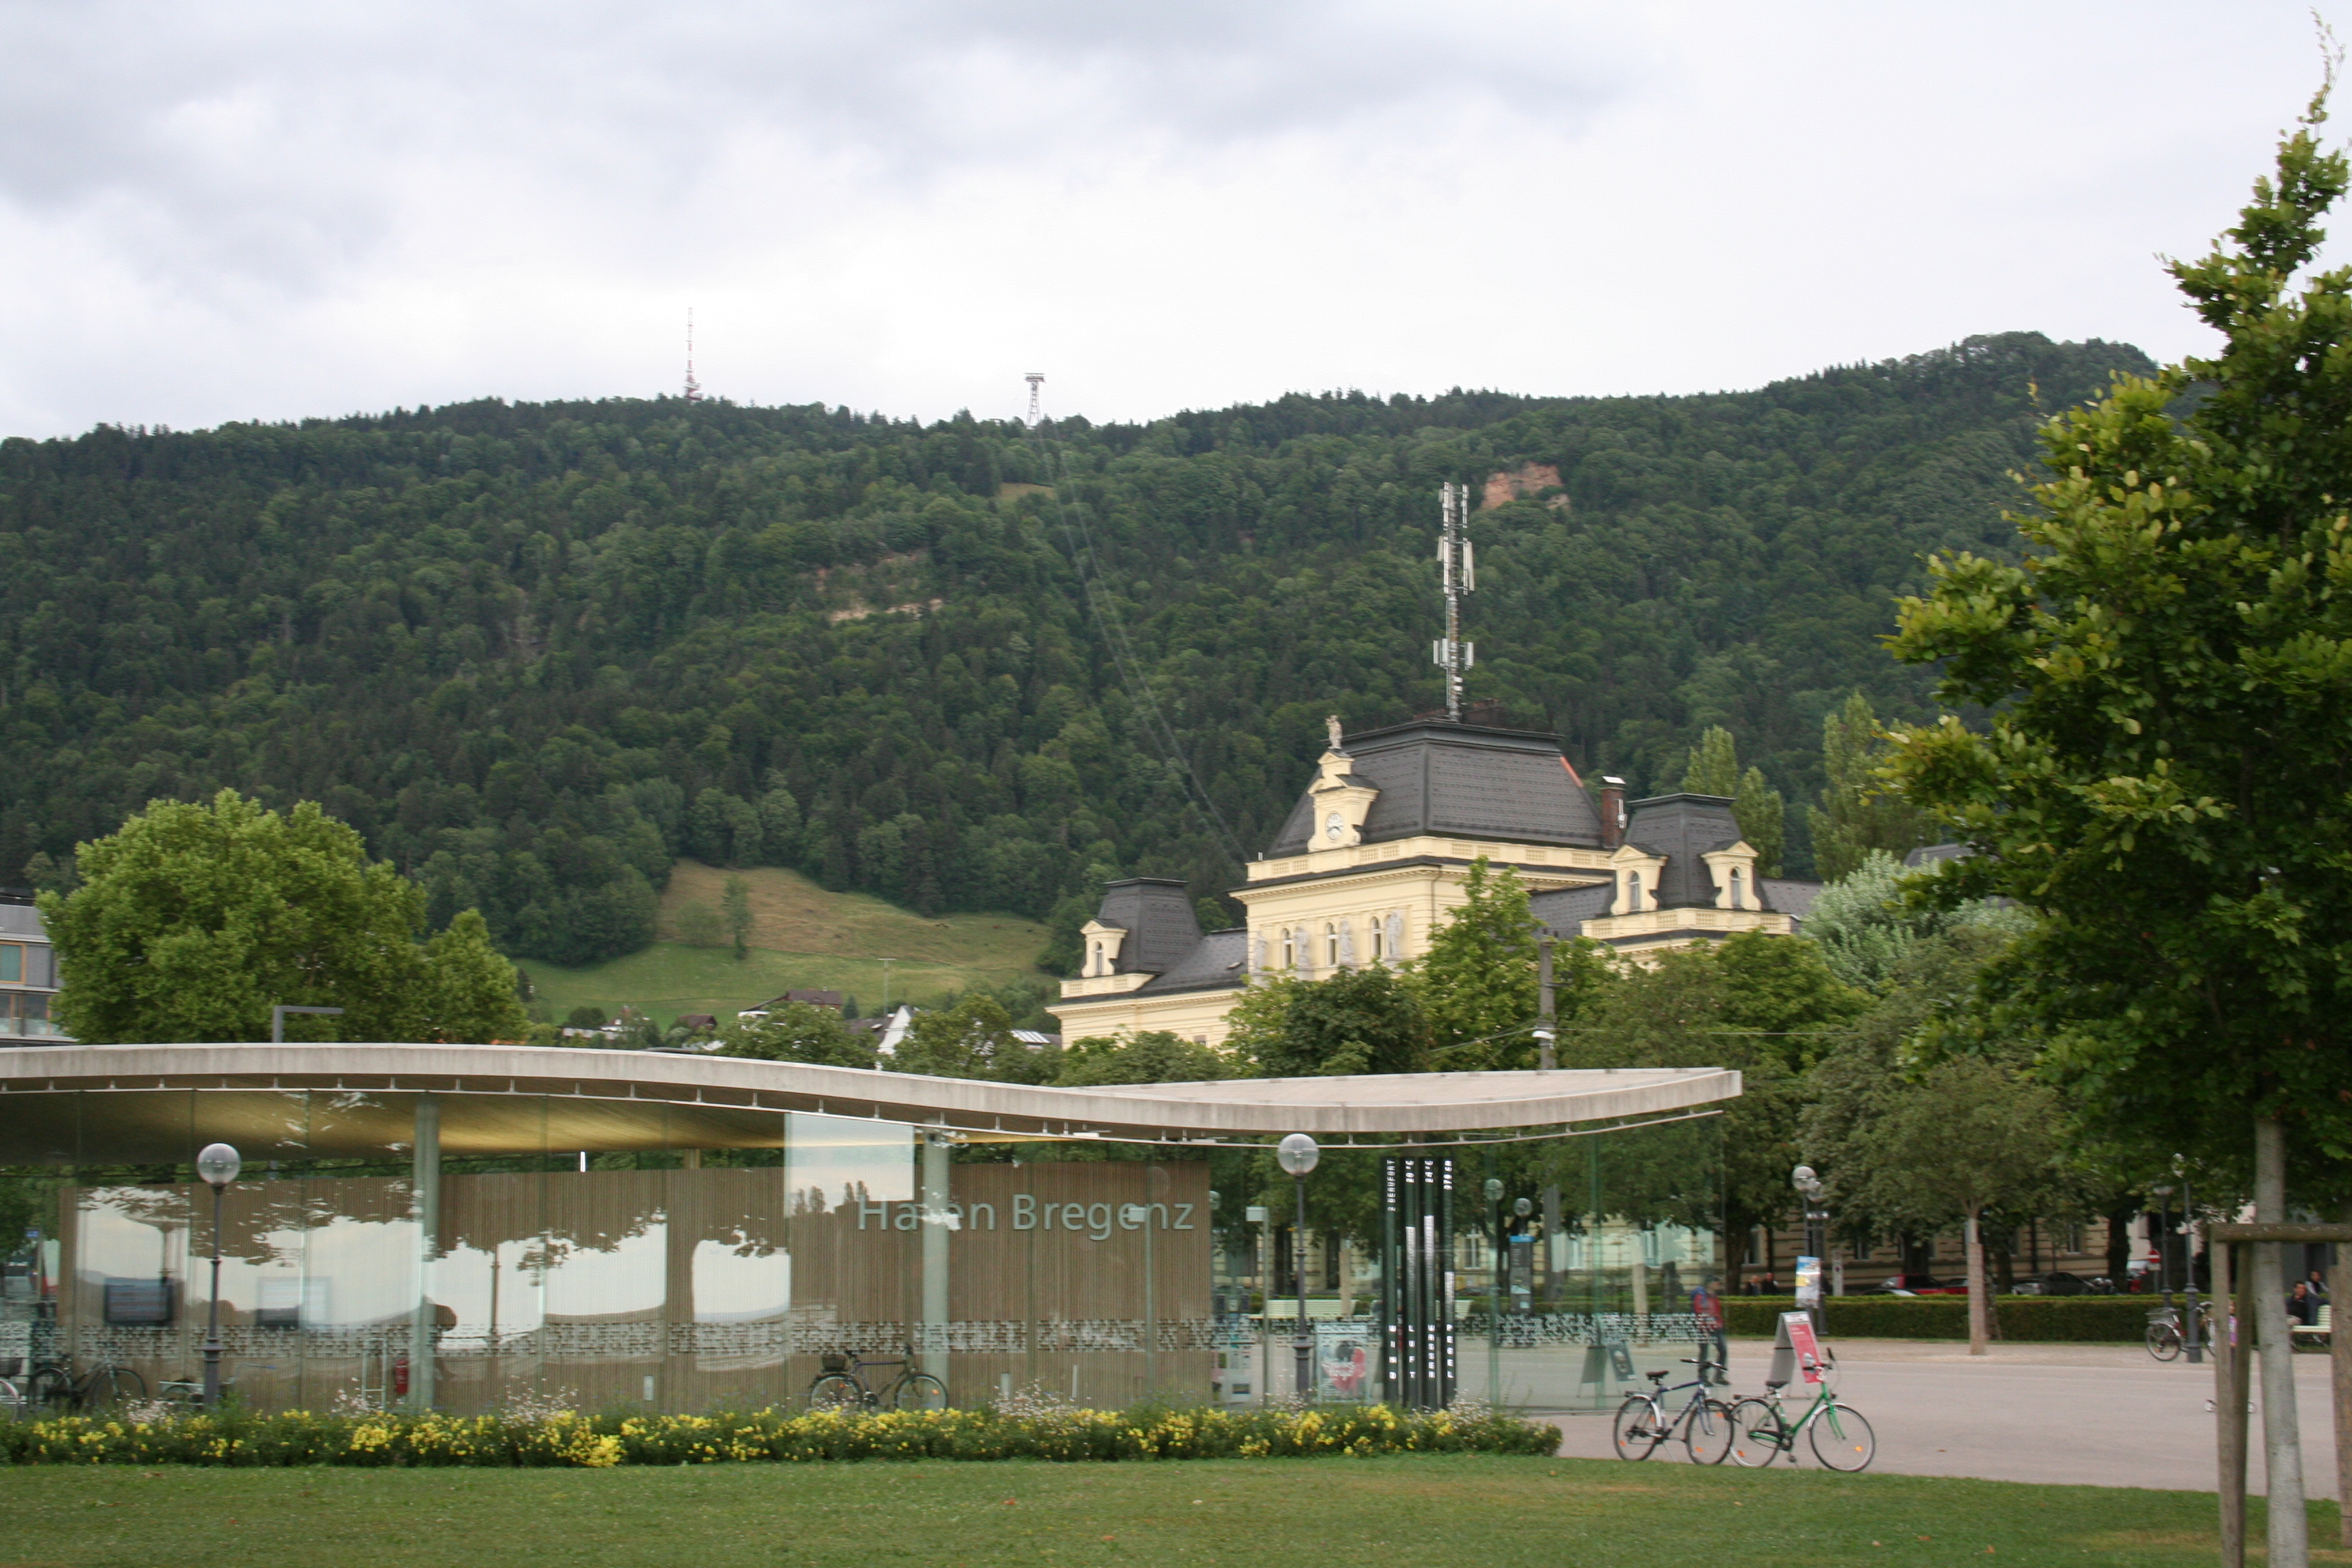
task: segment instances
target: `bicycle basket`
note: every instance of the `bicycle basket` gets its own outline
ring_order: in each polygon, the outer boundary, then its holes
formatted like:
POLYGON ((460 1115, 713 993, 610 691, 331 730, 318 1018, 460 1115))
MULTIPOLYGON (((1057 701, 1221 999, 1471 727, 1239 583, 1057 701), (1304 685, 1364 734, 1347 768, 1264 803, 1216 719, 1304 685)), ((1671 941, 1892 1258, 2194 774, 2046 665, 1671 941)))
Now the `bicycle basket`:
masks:
POLYGON ((838 1352, 824 1352, 820 1359, 822 1370, 826 1373, 840 1373, 847 1370, 848 1361, 847 1355, 838 1352))

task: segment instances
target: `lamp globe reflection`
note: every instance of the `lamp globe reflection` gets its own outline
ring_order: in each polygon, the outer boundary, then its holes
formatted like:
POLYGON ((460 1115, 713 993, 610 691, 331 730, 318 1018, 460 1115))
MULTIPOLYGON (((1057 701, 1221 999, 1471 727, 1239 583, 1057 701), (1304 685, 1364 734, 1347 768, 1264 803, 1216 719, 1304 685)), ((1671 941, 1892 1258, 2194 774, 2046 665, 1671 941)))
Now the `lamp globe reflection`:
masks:
POLYGON ((1278 1163, 1285 1173, 1296 1177, 1303 1177, 1315 1170, 1319 1160, 1319 1147, 1311 1136, 1302 1133, 1293 1133, 1283 1138, 1277 1146, 1276 1154, 1278 1163))
POLYGON ((207 1409, 217 1405, 220 1393, 220 1363, 223 1349, 219 1332, 220 1279, 223 1225, 222 1207, 226 1189, 235 1181, 241 1169, 241 1156, 233 1146, 217 1142, 200 1151, 195 1163, 198 1174, 213 1190, 215 1204, 206 1338, 203 1349, 203 1404, 207 1409))
POLYGON ((195 1164, 199 1176, 217 1192, 235 1181, 241 1171, 241 1156, 236 1149, 226 1143, 216 1142, 205 1147, 198 1154, 195 1164))

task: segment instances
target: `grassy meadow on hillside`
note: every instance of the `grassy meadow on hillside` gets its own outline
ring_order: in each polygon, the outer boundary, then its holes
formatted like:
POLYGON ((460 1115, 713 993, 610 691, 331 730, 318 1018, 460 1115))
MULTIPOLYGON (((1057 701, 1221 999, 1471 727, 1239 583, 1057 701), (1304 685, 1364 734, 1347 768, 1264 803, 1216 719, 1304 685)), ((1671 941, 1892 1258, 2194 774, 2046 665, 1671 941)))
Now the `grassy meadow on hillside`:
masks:
POLYGON ((1044 925, 1009 914, 919 915, 865 894, 829 892, 798 873, 773 868, 730 872, 688 860, 677 864, 662 900, 658 941, 641 952, 597 964, 571 968, 522 960, 541 1001, 558 1020, 576 1005, 593 1005, 611 1014, 628 1005, 666 1024, 681 1013, 725 1015, 792 988, 845 990, 870 1015, 887 1000, 924 1003, 955 991, 1038 975, 1034 961, 1047 941, 1044 925), (692 903, 719 909, 725 881, 732 874, 745 881, 753 921, 747 958, 738 961, 730 946, 692 947, 678 941, 678 915, 692 903))

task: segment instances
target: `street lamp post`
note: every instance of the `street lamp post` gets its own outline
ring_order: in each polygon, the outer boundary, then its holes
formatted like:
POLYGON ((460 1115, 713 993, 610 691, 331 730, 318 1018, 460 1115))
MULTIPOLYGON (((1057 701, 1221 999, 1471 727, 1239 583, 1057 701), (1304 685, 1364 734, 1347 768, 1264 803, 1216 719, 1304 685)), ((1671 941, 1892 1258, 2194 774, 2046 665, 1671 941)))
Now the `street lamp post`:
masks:
POLYGON ((1491 1274, 1490 1315, 1499 1324, 1507 1281, 1507 1246, 1505 1236, 1500 1204, 1506 1187, 1499 1179, 1490 1177, 1484 1182, 1483 1190, 1490 1209, 1490 1233, 1495 1249, 1495 1257, 1491 1274))
POLYGON ((1297 1289, 1297 1332, 1294 1343, 1296 1361, 1295 1393, 1302 1399, 1311 1398, 1314 1387, 1312 1367, 1314 1343, 1307 1315, 1306 1258, 1307 1237, 1304 1179, 1315 1169, 1319 1158, 1319 1147, 1309 1135, 1293 1132, 1281 1140, 1276 1151, 1279 1166, 1295 1179, 1297 1225, 1293 1260, 1297 1289))
POLYGON ((2182 1329, 2187 1361, 2192 1364, 2202 1364, 2203 1354, 2195 1268, 2196 1233, 2192 1188, 2187 1176, 2185 1157, 2176 1154, 2172 1163, 2174 1173, 2180 1179, 2183 1202, 2184 1269, 2184 1319, 2182 1329))
POLYGON ((200 1177, 213 1189, 215 1206, 206 1339, 203 1347, 203 1405, 208 1409, 217 1406, 220 1394, 220 1364, 223 1349, 219 1334, 220 1273, 222 1259, 222 1207, 226 1188, 235 1181, 241 1169, 241 1156, 234 1147, 217 1142, 200 1151, 195 1165, 200 1177))
MULTIPOLYGON (((1822 1205, 1826 1188, 1811 1166, 1801 1164, 1792 1171, 1792 1184, 1803 1199, 1807 1249, 1814 1263, 1813 1281, 1809 1297, 1798 1303, 1811 1312, 1817 1333, 1822 1330, 1822 1310, 1820 1303, 1820 1283, 1825 1260, 1827 1212, 1822 1205)), ((1805 1289, 1801 1279, 1799 1289, 1801 1293, 1805 1289)))

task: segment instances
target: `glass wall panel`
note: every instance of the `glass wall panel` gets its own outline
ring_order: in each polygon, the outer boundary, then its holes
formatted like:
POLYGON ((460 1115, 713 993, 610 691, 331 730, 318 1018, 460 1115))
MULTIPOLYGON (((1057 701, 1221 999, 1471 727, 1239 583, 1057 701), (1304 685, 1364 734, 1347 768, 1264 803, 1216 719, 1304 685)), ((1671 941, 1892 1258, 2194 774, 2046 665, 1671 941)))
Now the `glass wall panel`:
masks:
MULTIPOLYGON (((982 1146, 873 1120, 520 1095, 142 1091, 12 1097, 0 1104, 0 1143, 73 1168, 58 1184, 58 1223, 0 1307, 0 1356, 110 1357, 160 1386, 200 1377, 212 1197, 190 1169, 195 1149, 217 1138, 237 1144, 247 1166, 223 1205, 220 1306, 228 1378, 257 1405, 423 1403, 462 1412, 524 1399, 581 1405, 755 1406, 802 1398, 827 1353, 873 1358, 867 1385, 883 1394, 906 1347, 964 1404, 1029 1387, 1100 1405, 1159 1395, 1248 1405, 1293 1393, 1298 1292, 1306 1291, 1313 1398, 1381 1398, 1388 1278, 1382 1171, 1389 1151, 1327 1149, 1297 1217, 1297 1188, 1258 1150, 1193 1154, 1086 1145, 982 1146)), ((1707 1118, 1635 1130, 1423 1151, 1453 1164, 1442 1274, 1460 1394, 1532 1410, 1609 1409, 1649 1367, 1681 1368, 1705 1333, 1691 1301, 1719 1272, 1720 1121, 1707 1118)))
MULTIPOLYGON (((897 1358, 915 1337, 920 1300, 920 1244, 914 1130, 903 1124, 791 1112, 786 1120, 782 1234, 792 1280, 784 1384, 796 1397, 813 1384, 826 1355, 897 1358)), ((900 1369, 877 1369, 880 1382, 887 1383, 900 1369)))

